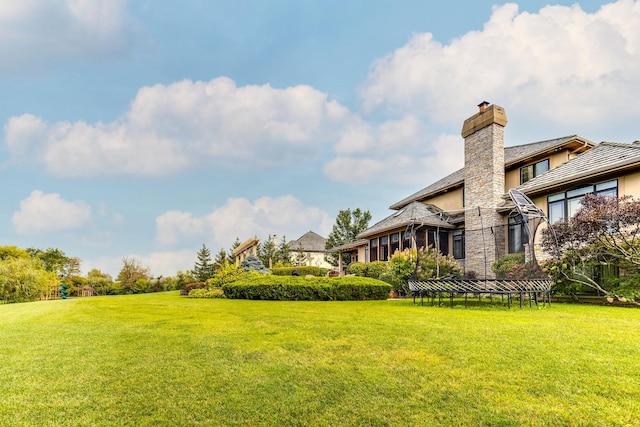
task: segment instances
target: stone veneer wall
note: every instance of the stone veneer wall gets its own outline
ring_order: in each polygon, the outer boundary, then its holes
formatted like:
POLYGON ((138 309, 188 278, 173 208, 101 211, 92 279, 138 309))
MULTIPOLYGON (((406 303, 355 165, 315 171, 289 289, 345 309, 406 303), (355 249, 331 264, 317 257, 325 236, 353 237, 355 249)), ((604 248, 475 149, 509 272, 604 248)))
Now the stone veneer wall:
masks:
POLYGON ((462 131, 465 141, 465 259, 465 274, 475 273, 477 278, 495 278, 491 266, 500 254, 505 253, 505 240, 503 222, 503 218, 495 209, 501 201, 505 186, 504 157, 504 125, 506 125, 506 117, 502 108, 492 105, 489 109, 482 111, 466 121, 462 131), (503 117, 495 121, 493 108, 500 109, 503 117), (476 122, 471 130, 467 122, 476 122), (478 123, 485 126, 476 130, 478 123))

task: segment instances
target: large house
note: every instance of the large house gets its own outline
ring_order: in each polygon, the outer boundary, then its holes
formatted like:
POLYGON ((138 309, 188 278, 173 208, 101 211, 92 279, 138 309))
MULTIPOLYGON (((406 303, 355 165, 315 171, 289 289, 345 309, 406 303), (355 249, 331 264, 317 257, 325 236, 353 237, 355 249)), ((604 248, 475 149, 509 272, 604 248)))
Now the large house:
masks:
POLYGON ((480 111, 465 121, 462 130, 464 141, 465 167, 439 180, 391 205, 392 214, 358 235, 358 241, 333 249, 340 253, 348 252, 367 262, 388 260, 396 250, 430 245, 458 260, 467 276, 492 278, 491 265, 504 254, 524 251, 527 244, 525 225, 508 195, 509 189, 518 189, 530 198, 545 214, 552 223, 560 219, 569 217, 578 209, 581 198, 587 193, 640 196, 640 140, 630 144, 605 142, 598 144, 575 135, 510 147, 504 147, 504 127, 508 124, 504 108, 484 102, 479 105, 480 111))
POLYGON ((333 266, 325 260, 325 256, 328 252, 325 247, 327 239, 312 231, 309 231, 296 240, 289 242, 290 256, 293 264, 299 266, 304 265, 331 269, 333 266))

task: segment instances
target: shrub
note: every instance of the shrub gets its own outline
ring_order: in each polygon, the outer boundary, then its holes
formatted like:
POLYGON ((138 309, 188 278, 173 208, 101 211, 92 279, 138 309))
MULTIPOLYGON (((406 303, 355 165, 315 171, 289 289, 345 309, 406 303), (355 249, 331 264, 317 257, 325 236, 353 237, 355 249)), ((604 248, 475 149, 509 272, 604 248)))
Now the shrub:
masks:
POLYGON ((269 274, 270 272, 265 266, 259 258, 254 255, 248 255, 241 263, 241 267, 246 271, 255 271, 264 274, 269 274))
POLYGON ((347 271, 349 274, 353 274, 357 276, 362 276, 362 277, 366 276, 367 267, 367 263, 361 262, 353 262, 348 266, 347 271))
POLYGON ((327 274, 327 269, 322 269, 318 267, 314 266, 302 266, 298 267, 284 267, 272 268, 270 272, 274 275, 283 276, 291 276, 293 271, 296 270, 300 273, 301 276, 309 275, 318 276, 318 277, 323 276, 327 274))
POLYGON ((366 270, 366 277, 369 277, 377 279, 381 277, 388 270, 388 266, 387 262, 383 261, 376 261, 368 263, 366 270))
POLYGON ((448 277, 454 277, 459 278, 462 274, 461 267, 451 255, 444 255, 437 251, 431 247, 424 249, 420 249, 418 253, 419 259, 417 274, 418 279, 426 279, 448 277))
POLYGON ((201 288, 197 288, 199 289, 194 289, 189 292, 188 295, 189 298, 225 298, 224 291, 220 288, 213 288, 209 289, 201 288))
POLYGON ((397 251, 393 254, 389 261, 389 272, 385 280, 392 284, 395 291, 401 294, 405 294, 409 292, 408 285, 408 281, 416 269, 416 261, 417 251, 410 249, 406 249, 401 252, 397 251))
POLYGON ((523 252, 514 253, 508 254, 502 257, 495 261, 491 267, 491 269, 494 273, 498 279, 508 278, 510 273, 516 265, 524 265, 525 261, 525 253, 523 252))
POLYGON ((188 283, 184 283, 181 288, 180 293, 182 295, 188 295, 192 290, 205 288, 205 283, 203 282, 192 282, 188 283))
POLYGON ((358 300, 387 299, 391 288, 389 284, 371 278, 355 277, 337 277, 333 278, 323 277, 277 276, 273 275, 245 278, 222 286, 227 298, 242 299, 277 300, 358 300))
POLYGON ((249 273, 242 269, 237 268, 235 265, 229 264, 225 264, 215 273, 213 278, 208 279, 206 282, 207 288, 221 288, 225 283, 229 283, 235 281, 249 273))

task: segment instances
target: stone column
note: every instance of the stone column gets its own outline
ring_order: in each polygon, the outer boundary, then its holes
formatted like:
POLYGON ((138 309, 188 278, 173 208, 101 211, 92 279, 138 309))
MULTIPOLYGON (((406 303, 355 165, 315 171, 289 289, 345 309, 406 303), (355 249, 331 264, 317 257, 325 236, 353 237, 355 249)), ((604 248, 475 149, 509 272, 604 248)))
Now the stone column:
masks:
POLYGON ((491 268, 504 243, 504 237, 501 232, 503 219, 496 209, 501 202, 505 191, 504 147, 504 127, 508 124, 504 108, 484 102, 479 105, 481 111, 464 121, 462 135, 465 140, 465 177, 464 190, 465 224, 465 274, 475 273, 476 278, 495 278, 491 268))

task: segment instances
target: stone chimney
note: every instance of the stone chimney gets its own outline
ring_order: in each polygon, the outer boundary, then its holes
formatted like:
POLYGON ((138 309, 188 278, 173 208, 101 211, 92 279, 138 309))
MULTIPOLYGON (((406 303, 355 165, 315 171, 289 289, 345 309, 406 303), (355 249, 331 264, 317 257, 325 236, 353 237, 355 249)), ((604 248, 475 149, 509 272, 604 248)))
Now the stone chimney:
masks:
POLYGON ((477 278, 494 278, 491 267, 500 253, 504 253, 504 236, 502 232, 503 218, 498 214, 496 208, 502 201, 505 190, 504 147, 504 128, 508 122, 503 108, 484 101, 478 105, 480 111, 465 121, 461 133, 465 141, 464 197, 465 213, 465 273, 474 272, 477 278))

